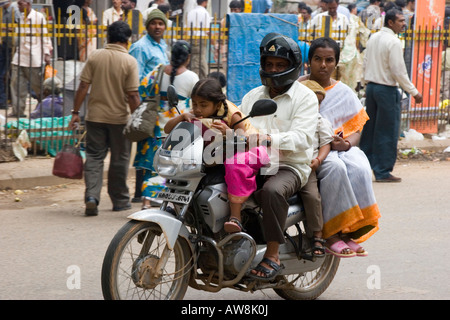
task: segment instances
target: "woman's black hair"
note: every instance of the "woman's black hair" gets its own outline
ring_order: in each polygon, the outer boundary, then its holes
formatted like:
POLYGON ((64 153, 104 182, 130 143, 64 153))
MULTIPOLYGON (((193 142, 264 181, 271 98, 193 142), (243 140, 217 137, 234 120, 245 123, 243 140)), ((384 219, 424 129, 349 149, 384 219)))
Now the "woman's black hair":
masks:
POLYGON ((74 0, 74 5, 78 6, 82 12, 82 18, 84 23, 89 24, 90 24, 90 20, 88 16, 87 10, 84 8, 83 7, 85 3, 86 0, 74 0))
POLYGON ((114 22, 108 26, 107 31, 107 37, 108 43, 127 43, 132 34, 132 31, 128 23, 119 20, 119 21, 114 22))
POLYGON ((170 64, 172 65, 172 71, 170 77, 170 83, 173 84, 175 77, 177 69, 184 63, 187 61, 191 53, 191 49, 190 45, 187 41, 183 40, 178 40, 173 44, 171 52, 171 60, 170 64))
POLYGON ((195 96, 201 97, 209 101, 211 101, 215 104, 222 102, 224 106, 224 114, 218 117, 223 118, 227 115, 228 107, 226 102, 227 96, 223 93, 222 88, 220 83, 217 79, 213 78, 205 78, 198 81, 194 86, 192 90, 191 96, 192 98, 195 96))
POLYGON ((339 62, 340 50, 339 45, 336 41, 330 38, 326 37, 322 37, 312 41, 310 47, 308 55, 308 61, 311 62, 311 60, 314 55, 317 48, 330 48, 334 50, 335 54, 336 66, 339 62))

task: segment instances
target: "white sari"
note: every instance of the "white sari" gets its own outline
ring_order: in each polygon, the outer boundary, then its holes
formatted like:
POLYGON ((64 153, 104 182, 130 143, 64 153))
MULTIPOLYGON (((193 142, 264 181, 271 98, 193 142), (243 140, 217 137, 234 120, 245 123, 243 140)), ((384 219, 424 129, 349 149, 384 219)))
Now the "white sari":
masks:
MULTIPOLYGON (((357 242, 365 241, 378 230, 378 221, 380 214, 372 186, 372 171, 368 159, 358 147, 354 146, 348 151, 331 151, 317 171, 317 176, 320 182, 320 192, 322 200, 324 222, 323 237, 327 238, 339 232, 348 233, 357 242)), ((343 131, 345 138, 355 132, 361 131, 368 117, 363 107, 357 97, 349 87, 341 82, 337 82, 336 84, 326 88, 326 96, 320 106, 320 114, 331 122, 335 133, 343 131)))

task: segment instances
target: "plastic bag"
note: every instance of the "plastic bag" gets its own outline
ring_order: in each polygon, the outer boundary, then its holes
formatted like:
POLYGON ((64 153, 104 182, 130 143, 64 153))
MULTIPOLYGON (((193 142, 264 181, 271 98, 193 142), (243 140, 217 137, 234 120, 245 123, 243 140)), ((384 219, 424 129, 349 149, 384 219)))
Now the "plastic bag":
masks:
POLYGON ((52 67, 53 66, 47 65, 45 66, 44 75, 44 80, 45 80, 52 77, 56 76, 57 72, 57 70, 52 67))
POLYGON ((27 149, 31 147, 31 143, 27 134, 26 130, 22 130, 15 142, 12 143, 13 152, 16 157, 21 161, 23 161, 27 155, 28 153, 27 149))
POLYGON ((410 130, 406 131, 403 132, 405 136, 405 141, 419 141, 424 140, 424 137, 422 133, 420 133, 413 129, 408 129, 410 130))
POLYGON ((82 179, 83 175, 83 161, 82 157, 80 153, 80 148, 76 146, 69 145, 65 145, 61 151, 57 153, 55 158, 53 167, 52 174, 59 177, 71 179, 82 179))

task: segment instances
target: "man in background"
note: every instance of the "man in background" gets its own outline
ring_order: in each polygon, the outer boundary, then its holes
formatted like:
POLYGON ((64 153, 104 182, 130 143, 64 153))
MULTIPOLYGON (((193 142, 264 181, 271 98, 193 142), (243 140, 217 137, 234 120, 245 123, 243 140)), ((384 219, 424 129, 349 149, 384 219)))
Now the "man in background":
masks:
POLYGON ((404 59, 402 43, 397 35, 405 29, 405 19, 401 11, 397 9, 391 9, 386 12, 384 26, 380 31, 372 35, 368 40, 364 60, 364 76, 366 84, 366 110, 369 117, 362 132, 360 143, 360 147, 367 155, 377 182, 401 182, 401 178, 392 175, 397 156, 397 147, 401 121, 401 99, 398 84, 414 98, 416 103, 422 103, 422 96, 411 81, 408 76, 404 59))
POLYGON ((208 67, 209 50, 207 38, 209 32, 204 30, 209 30, 210 26, 211 18, 209 13, 206 9, 209 0, 197 0, 197 6, 187 14, 187 28, 200 28, 203 30, 193 31, 188 35, 196 37, 192 43, 192 48, 190 68, 193 71, 198 74, 200 79, 206 78, 209 72, 208 67))
MULTIPOLYGON (((4 27, 1 31, 10 35, 0 38, 0 109, 8 109, 8 100, 7 87, 9 84, 9 77, 10 79, 9 71, 12 57, 13 39, 11 35, 14 30, 12 27, 8 28, 4 27)), ((11 0, 0 1, 0 10, 2 13, 2 23, 18 23, 20 19, 20 14, 19 10, 16 6, 12 6, 11 0)))
POLYGON ((48 33, 46 26, 47 22, 43 14, 31 8, 32 0, 20 0, 17 2, 19 10, 25 15, 20 22, 26 25, 21 31, 27 35, 21 38, 19 46, 14 55, 11 68, 11 96, 13 108, 13 112, 7 116, 14 117, 26 117, 25 113, 27 93, 30 93, 27 86, 30 85, 36 96, 39 103, 42 99, 41 95, 42 85, 42 75, 43 65, 49 65, 51 61, 51 53, 53 49, 50 38, 44 34, 48 33))
POLYGON ((109 26, 107 32, 108 44, 102 49, 95 50, 88 58, 80 76, 80 84, 75 96, 71 122, 69 124, 69 129, 74 129, 80 121, 79 110, 91 86, 86 115, 86 133, 85 192, 85 215, 94 216, 98 214, 98 206, 102 189, 104 160, 110 150, 111 154, 108 175, 108 193, 113 205, 112 211, 121 211, 131 209, 130 197, 127 182, 131 150, 131 142, 123 134, 123 130, 128 120, 129 116, 140 104, 138 66, 135 58, 128 54, 127 48, 131 33, 131 29, 125 21, 116 21, 109 26))

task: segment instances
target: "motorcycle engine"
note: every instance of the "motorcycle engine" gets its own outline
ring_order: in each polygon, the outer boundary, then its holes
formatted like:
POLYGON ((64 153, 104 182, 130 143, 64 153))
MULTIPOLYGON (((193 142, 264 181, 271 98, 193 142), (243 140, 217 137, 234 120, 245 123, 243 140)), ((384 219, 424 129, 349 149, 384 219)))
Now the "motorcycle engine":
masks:
POLYGON ((224 257, 224 268, 225 272, 228 272, 235 275, 239 273, 244 265, 250 259, 252 250, 251 249, 251 243, 247 238, 242 238, 238 240, 233 240, 228 243, 224 246, 222 250, 224 257))

